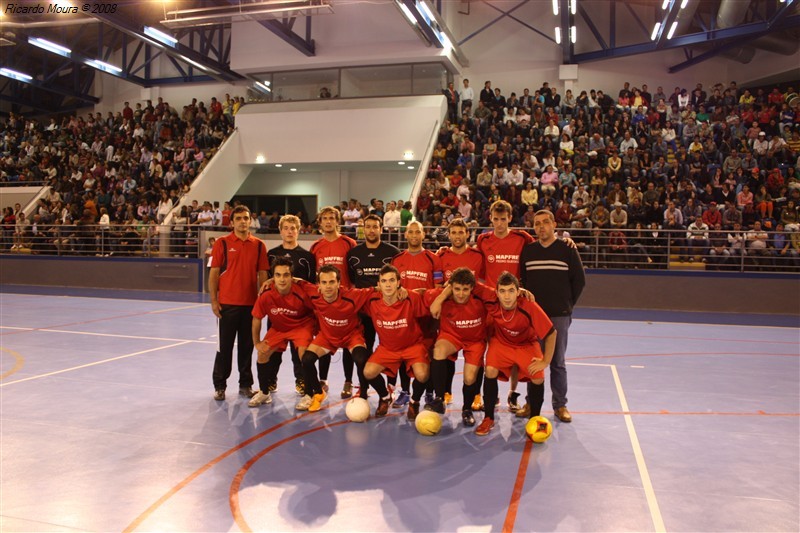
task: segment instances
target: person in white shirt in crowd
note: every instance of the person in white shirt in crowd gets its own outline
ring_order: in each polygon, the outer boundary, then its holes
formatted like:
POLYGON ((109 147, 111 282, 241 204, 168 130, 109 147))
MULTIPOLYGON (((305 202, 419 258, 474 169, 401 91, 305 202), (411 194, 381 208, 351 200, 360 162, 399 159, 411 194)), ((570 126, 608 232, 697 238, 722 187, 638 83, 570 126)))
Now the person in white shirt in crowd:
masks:
POLYGON ((469 79, 465 78, 462 83, 463 85, 462 89, 459 92, 461 103, 461 115, 465 114, 470 117, 472 111, 474 95, 474 89, 470 86, 469 79))

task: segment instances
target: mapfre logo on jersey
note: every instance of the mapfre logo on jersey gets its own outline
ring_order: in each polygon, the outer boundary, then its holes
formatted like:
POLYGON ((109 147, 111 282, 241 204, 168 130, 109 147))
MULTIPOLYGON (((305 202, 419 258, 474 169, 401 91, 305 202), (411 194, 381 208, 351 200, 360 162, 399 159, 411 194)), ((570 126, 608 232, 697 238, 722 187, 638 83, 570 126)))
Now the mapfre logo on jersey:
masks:
POLYGON ((483 321, 481 317, 476 319, 460 320, 453 320, 454 325, 458 328, 467 329, 471 328, 480 327, 483 321))
POLYGON ((295 316, 299 313, 295 310, 285 308, 275 307, 270 310, 270 313, 274 315, 288 315, 295 316))
POLYGON ((324 265, 329 265, 327 264, 336 265, 340 265, 344 263, 344 258, 339 256, 330 256, 322 258, 322 261, 324 265))
POLYGON ((428 280, 428 273, 410 270, 405 270, 407 271, 401 272, 401 278, 406 279, 427 282, 428 280))
POLYGON ((382 328, 387 330, 400 329, 408 327, 408 320, 404 318, 400 319, 391 321, 381 320, 376 321, 376 327, 382 328))
POLYGON ((327 324, 333 327, 345 327, 349 324, 349 320, 347 319, 342 320, 332 319, 327 317, 323 317, 323 318, 327 324))
POLYGON ((503 327, 503 331, 510 337, 515 337, 521 334, 522 333, 521 331, 513 330, 503 327))
POLYGON ((519 259, 519 255, 505 254, 501 254, 503 255, 489 256, 487 260, 491 263, 497 262, 500 263, 518 263, 519 259))

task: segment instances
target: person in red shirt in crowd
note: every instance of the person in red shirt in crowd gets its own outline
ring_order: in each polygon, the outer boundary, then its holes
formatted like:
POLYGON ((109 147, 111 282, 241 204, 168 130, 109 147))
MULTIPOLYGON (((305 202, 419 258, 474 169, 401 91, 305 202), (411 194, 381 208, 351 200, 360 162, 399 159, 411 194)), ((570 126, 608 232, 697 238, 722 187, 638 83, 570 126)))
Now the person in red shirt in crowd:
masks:
MULTIPOLYGON (((422 247, 424 236, 424 228, 419 221, 413 221, 408 223, 406 230, 407 249, 393 258, 391 264, 398 269, 402 286, 408 291, 419 289, 431 289, 441 285, 443 277, 441 260, 436 254, 422 247)), ((400 377, 402 390, 393 404, 393 408, 399 408, 409 402, 410 379, 407 372, 401 372, 400 377)), ((422 318, 420 324, 427 347, 432 348, 436 335, 436 322, 429 318, 422 318)), ((432 394, 432 387, 428 392, 432 394)), ((425 400, 433 399, 429 397, 425 400)))
MULTIPOLYGON (((310 251, 315 257, 318 271, 324 266, 329 265, 335 266, 339 272, 342 287, 346 289, 352 287, 348 274, 347 256, 349 251, 357 245, 356 241, 347 236, 340 234, 339 230, 341 223, 341 214, 335 207, 327 206, 321 209, 318 215, 320 231, 324 235, 311 246, 310 251)), ((351 397, 354 365, 352 355, 348 349, 343 350, 342 364, 344 373, 345 383, 341 396, 344 399, 351 397)), ((327 390, 327 381, 330 362, 330 356, 320 359, 320 379, 327 390)))
POLYGON ((483 301, 472 292, 477 282, 475 274, 469 267, 459 267, 454 270, 445 289, 436 289, 425 292, 425 301, 430 305, 437 301, 441 309, 440 316, 440 330, 435 344, 431 366, 431 377, 437 397, 427 408, 444 414, 445 406, 441 399, 444 395, 448 380, 452 380, 448 366, 449 361, 454 363, 459 351, 462 351, 465 362, 463 376, 463 396, 462 419, 465 426, 472 427, 476 423, 471 408, 472 401, 480 391, 480 384, 477 380, 479 371, 483 366, 483 361, 488 335, 487 312, 483 301))
POLYGON ((293 261, 285 257, 277 257, 271 265, 273 284, 261 293, 252 311, 252 333, 254 345, 257 351, 257 372, 260 389, 247 404, 252 407, 273 402, 269 388, 271 378, 267 362, 273 354, 283 354, 290 341, 297 348, 299 358, 303 355, 316 333, 317 327, 310 301, 306 293, 293 282, 293 261), (269 315, 270 327, 262 341, 261 336, 262 320, 269 315))
MULTIPOLYGON (((483 254, 484 262, 485 279, 488 286, 494 288, 500 275, 504 272, 509 272, 517 278, 519 277, 519 256, 524 246, 535 241, 531 235, 524 231, 509 229, 513 214, 513 209, 510 203, 503 200, 497 200, 490 206, 490 219, 493 230, 480 235, 476 244, 477 249, 483 254)), ((511 375, 508 405, 512 412, 517 412, 520 408, 518 401, 519 395, 516 391, 517 383, 516 375, 511 375)), ((480 409, 481 398, 475 397, 474 408, 480 409)))
POLYGON ((251 399, 256 394, 253 390, 252 357, 253 346, 251 330, 251 315, 261 284, 266 281, 269 268, 266 245, 260 240, 249 233, 251 214, 247 206, 239 205, 232 212, 233 231, 224 237, 217 239, 213 246, 209 277, 209 287, 212 311, 218 319, 219 333, 219 347, 216 355, 212 377, 215 390, 214 399, 221 402, 225 399, 226 383, 232 371, 233 344, 238 340, 239 393, 251 399))
POLYGON ((221 225, 224 227, 229 227, 231 220, 231 206, 229 202, 225 202, 222 211, 222 220, 221 225))
MULTIPOLYGON (((475 289, 476 296, 486 302, 487 311, 494 319, 493 334, 489 342, 486 355, 484 387, 485 396, 484 419, 474 432, 480 436, 488 435, 494 426, 495 404, 498 396, 497 379, 508 380, 513 368, 517 368, 520 381, 527 381, 527 393, 530 410, 529 417, 539 416, 544 399, 544 372, 553 357, 557 334, 550 319, 538 305, 524 297, 521 293, 518 279, 506 271, 498 277, 495 291, 479 284, 475 289)), ((437 310, 432 305, 431 312, 437 314, 437 310)))
POLYGON ((702 221, 710 227, 712 228, 718 224, 722 224, 722 214, 717 207, 717 203, 713 201, 709 203, 709 207, 702 215, 702 221))
MULTIPOLYGON (((452 220, 448 226, 448 235, 451 243, 451 247, 443 247, 437 252, 437 256, 441 259, 444 277, 444 281, 447 282, 458 267, 465 267, 472 271, 476 278, 484 280, 484 259, 481 253, 474 248, 467 246, 467 226, 463 219, 458 218, 452 220)), ((450 405, 452 398, 452 383, 455 373, 455 359, 448 357, 446 361, 447 369, 447 383, 444 398, 445 405, 450 405)), ((480 395, 480 384, 477 385, 476 397, 480 395)))
POLYGON ((454 209, 458 206, 459 200, 455 196, 455 189, 451 189, 447 194, 447 196, 441 201, 440 205, 445 207, 449 207, 454 209))
MULTIPOLYGON (((318 378, 316 369, 314 365, 317 360, 340 349, 351 351, 354 362, 363 370, 369 355, 366 346, 359 311, 373 299, 381 298, 375 288, 351 289, 342 287, 340 271, 334 266, 329 264, 322 267, 318 273, 318 286, 301 280, 296 281, 309 298, 317 318, 319 331, 306 350, 302 358, 306 394, 295 407, 299 410, 318 411, 327 395, 318 378)), ((378 392, 382 400, 390 396, 382 380, 368 381, 378 392)), ((381 409, 388 410, 388 405, 381 405, 381 409)))
MULTIPOLYGON (((372 383, 379 379, 382 372, 391 377, 397 376, 398 371, 403 371, 414 377, 412 400, 408 402, 407 415, 408 420, 414 420, 419 412, 419 405, 429 377, 430 365, 427 346, 418 319, 431 315, 422 295, 415 292, 408 292, 406 299, 401 299, 400 286, 401 274, 397 268, 391 265, 386 265, 380 271, 379 282, 380 298, 373 298, 365 305, 364 310, 371 318, 379 338, 379 344, 364 367, 364 377, 372 383)), ((387 391, 381 398, 376 416, 386 416, 391 397, 387 391)))

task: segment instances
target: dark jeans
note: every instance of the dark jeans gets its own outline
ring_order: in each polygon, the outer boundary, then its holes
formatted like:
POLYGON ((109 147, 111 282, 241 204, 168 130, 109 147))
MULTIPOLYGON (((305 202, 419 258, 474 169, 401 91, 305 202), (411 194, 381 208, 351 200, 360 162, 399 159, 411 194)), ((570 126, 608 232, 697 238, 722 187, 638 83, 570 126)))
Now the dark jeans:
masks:
POLYGON ((221 305, 221 317, 218 321, 219 329, 219 349, 216 354, 212 377, 215 390, 226 390, 227 380, 231 376, 232 369, 233 347, 238 334, 238 353, 239 387, 248 388, 252 386, 254 382, 252 370, 252 359, 253 345, 251 331, 252 315, 252 306, 221 305))

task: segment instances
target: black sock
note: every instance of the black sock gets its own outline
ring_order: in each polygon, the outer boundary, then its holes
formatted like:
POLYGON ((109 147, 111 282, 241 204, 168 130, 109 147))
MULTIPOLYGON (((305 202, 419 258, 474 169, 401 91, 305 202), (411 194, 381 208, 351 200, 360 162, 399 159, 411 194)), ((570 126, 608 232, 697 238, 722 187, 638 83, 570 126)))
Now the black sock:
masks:
POLYGON ((494 411, 498 395, 498 383, 497 378, 492 379, 485 376, 484 381, 484 413, 486 418, 494 419, 494 411))
POLYGON ((424 392, 426 388, 426 384, 421 382, 417 379, 414 379, 412 387, 413 388, 412 397, 413 402, 419 402, 421 399, 424 392))
POLYGON ((530 417, 539 416, 541 413, 541 409, 543 404, 545 387, 543 383, 538 385, 528 381, 527 386, 527 400, 530 407, 530 417))
POLYGON ((278 352, 272 354, 269 360, 265 364, 265 375, 266 381, 262 382, 261 379, 261 374, 259 374, 259 382, 262 388, 262 392, 266 392, 268 389, 263 387, 266 385, 277 383, 277 378, 282 360, 282 353, 276 353, 278 352))
POLYGON ((434 388, 437 398, 443 398, 445 393, 447 376, 447 362, 444 360, 434 360, 431 363, 431 376, 429 382, 433 383, 434 388))
POLYGON ((345 381, 352 383, 353 379, 354 361, 350 350, 344 349, 343 352, 342 363, 345 381))
POLYGON ((408 392, 410 392, 411 383, 411 379, 406 370, 406 365, 404 361, 401 365, 399 372, 399 377, 401 385, 401 390, 408 392))
POLYGON ((306 351, 302 358, 304 377, 305 391, 307 395, 312 396, 322 392, 321 386, 317 374, 317 370, 315 364, 318 359, 320 360, 320 366, 322 366, 322 360, 314 353, 310 351, 306 351))
MULTIPOLYGON (((268 369, 269 362, 261 363, 257 362, 257 375, 260 389, 262 393, 267 394, 269 390, 270 377, 269 376, 269 367, 268 369)), ((272 356, 275 357, 276 353, 272 356)))
POLYGON ((299 357, 299 351, 292 341, 291 347, 291 351, 293 367, 293 371, 295 379, 303 379, 302 363, 299 357))
POLYGON ((470 384, 472 385, 463 384, 462 388, 463 398, 463 410, 471 410, 471 406, 475 396, 478 392, 477 380, 476 383, 470 384))
POLYGON ((445 392, 452 394, 452 385, 454 378, 456 369, 456 365, 455 361, 448 358, 446 359, 447 369, 447 377, 446 388, 445 392))
POLYGON ((474 395, 478 395, 481 394, 481 389, 484 379, 484 367, 480 366, 478 370, 475 381, 473 391, 474 389, 474 395))
POLYGON ((331 361, 331 354, 327 354, 324 356, 319 358, 319 379, 327 382, 331 361))
MULTIPOLYGON (((359 386, 359 397, 366 399, 367 397, 367 389, 371 381, 366 380, 363 373, 364 367, 370 355, 368 350, 363 347, 357 347, 352 350, 351 354, 353 362, 355 365, 359 386)), ((381 383, 384 383, 384 390, 385 388, 385 384, 381 376, 381 383)))
MULTIPOLYGON (((380 399, 387 397, 389 393, 385 383, 382 375, 378 375, 377 377, 369 381, 369 385, 370 385, 375 389, 378 394, 380 399)), ((367 394, 367 390, 365 386, 360 392, 360 396, 366 400, 367 394)))
MULTIPOLYGON (((394 376, 390 377, 389 378, 388 376, 386 380, 388 385, 390 385, 393 387, 395 387, 397 382, 397 375, 394 376)), ((400 371, 402 370, 402 366, 401 365, 401 370, 398 371, 400 371)))

